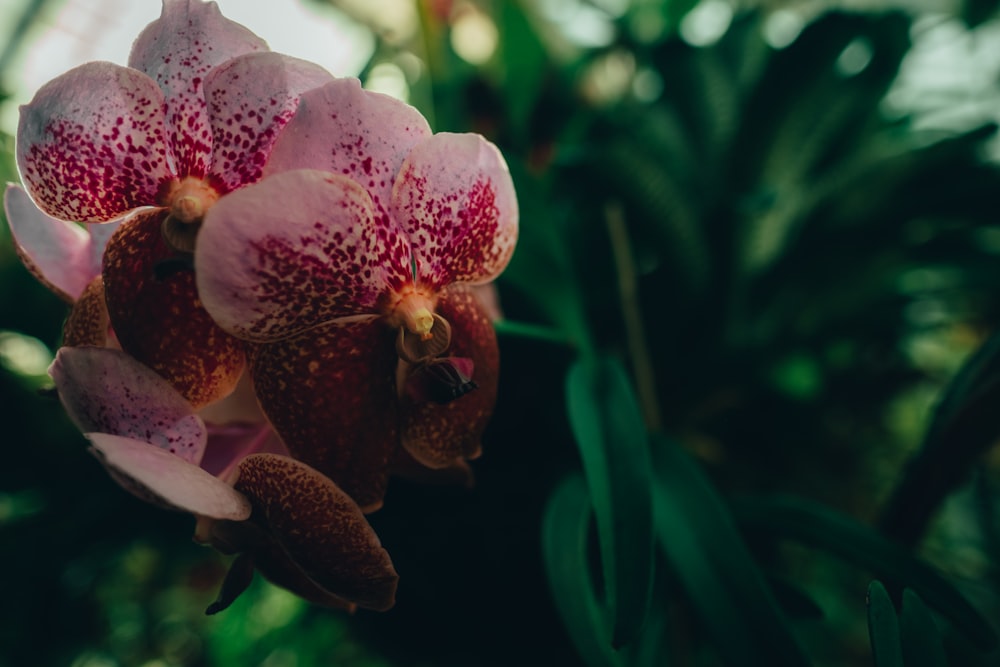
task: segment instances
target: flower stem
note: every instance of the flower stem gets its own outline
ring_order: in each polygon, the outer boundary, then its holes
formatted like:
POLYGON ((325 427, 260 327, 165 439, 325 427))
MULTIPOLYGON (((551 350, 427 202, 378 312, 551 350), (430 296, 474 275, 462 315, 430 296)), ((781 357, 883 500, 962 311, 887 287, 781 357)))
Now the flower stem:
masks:
POLYGON ((647 427, 652 432, 659 432, 662 428, 659 405, 651 356, 643 325, 634 260, 621 204, 617 202, 608 202, 605 207, 605 218, 618 277, 619 292, 628 348, 640 404, 647 427))

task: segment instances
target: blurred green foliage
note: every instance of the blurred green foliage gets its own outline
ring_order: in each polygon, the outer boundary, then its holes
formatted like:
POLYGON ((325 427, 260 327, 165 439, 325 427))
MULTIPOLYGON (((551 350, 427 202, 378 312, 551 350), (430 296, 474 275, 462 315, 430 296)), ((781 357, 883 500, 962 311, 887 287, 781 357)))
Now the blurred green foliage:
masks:
MULTIPOLYGON (((201 617, 225 570, 225 558, 189 543, 190 519, 144 506, 107 479, 53 399, 37 393, 38 379, 0 364, 6 459, 0 470, 0 606, 0 665, 265 665, 891 665, 997 665, 1000 609, 1000 499, 998 323, 1000 316, 1000 236, 995 201, 1000 185, 994 126, 990 120, 945 130, 889 102, 903 65, 927 29, 927 17, 906 9, 843 12, 743 5, 711 35, 690 31, 707 3, 661 0, 425 2, 413 35, 383 35, 363 79, 381 65, 402 65, 411 98, 440 130, 482 132, 502 147, 519 191, 522 231, 518 252, 498 285, 506 320, 498 323, 503 361, 501 393, 472 491, 395 482, 373 523, 402 576, 396 608, 385 614, 344 615, 310 607, 261 581, 218 617, 201 617), (491 57, 472 65, 450 39, 471 16, 493 26, 498 41, 491 57), (571 27, 584 16, 598 19, 604 39, 575 43, 571 27), (803 25, 775 46, 775 20, 792 15, 803 25)), ((0 331, 35 338, 55 350, 65 308, 20 267, 5 228, 0 233, 0 331)), ((930 21, 960 20, 981 39, 993 39, 995 1, 968 0, 954 17, 941 13, 930 21)), ((0 175, 15 181, 12 137, 3 136, 0 175)), ((331 2, 365 21, 353 3, 331 2)))

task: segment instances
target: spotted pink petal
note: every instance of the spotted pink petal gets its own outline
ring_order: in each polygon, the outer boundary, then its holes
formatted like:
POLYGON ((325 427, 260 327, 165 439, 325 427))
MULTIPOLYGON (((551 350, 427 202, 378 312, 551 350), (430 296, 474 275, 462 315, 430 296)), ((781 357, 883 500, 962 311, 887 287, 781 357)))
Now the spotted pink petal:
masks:
POLYGON ((398 444, 396 393, 394 380, 397 358, 394 348, 395 333, 380 319, 370 318, 362 321, 339 320, 277 342, 256 346, 249 355, 250 368, 261 407, 293 456, 328 476, 366 511, 373 511, 381 506, 386 484, 387 466, 393 450, 398 444))
POLYGON ((212 136, 202 87, 209 72, 216 66, 239 55, 255 51, 268 50, 265 42, 243 26, 223 17, 216 3, 197 0, 164 0, 161 16, 144 29, 133 45, 128 65, 149 75, 162 90, 165 98, 168 141, 176 161, 177 175, 202 177, 208 173, 208 163, 212 150, 212 136))
POLYGON ((64 348, 60 349, 49 371, 55 383, 60 399, 72 421, 85 433, 104 433, 145 442, 194 465, 200 464, 206 444, 206 427, 189 404, 161 377, 123 352, 109 348, 89 347, 64 348))
POLYGON ((112 476, 121 486, 141 499, 154 504, 213 518, 240 521, 248 519, 252 508, 247 498, 224 482, 198 467, 164 450, 152 447, 140 440, 103 433, 87 433, 93 452, 112 476))
POLYGON ((35 206, 21 186, 9 184, 4 195, 4 209, 17 252, 28 270, 41 282, 66 301, 74 302, 93 278, 89 249, 90 238, 82 226, 50 217, 35 206))
POLYGON ((357 79, 343 77, 302 95, 298 112, 276 143, 264 175, 292 169, 310 168, 346 175, 367 189, 380 216, 387 214, 394 179, 410 150, 432 134, 427 122, 417 110, 394 98, 362 89, 357 79))
POLYGON ((166 214, 164 210, 140 211, 135 217, 124 222, 108 243, 103 270, 105 293, 110 320, 118 341, 125 351, 160 374, 197 409, 231 394, 243 371, 245 364, 242 343, 219 328, 202 306, 196 292, 193 271, 162 241, 161 224, 166 214))
POLYGON ((388 554, 353 499, 333 482, 314 469, 295 459, 268 454, 259 454, 248 457, 240 465, 235 488, 250 497, 255 509, 255 521, 260 521, 273 542, 253 553, 257 568, 268 578, 314 600, 319 596, 313 586, 364 608, 383 611, 393 607, 398 578, 388 554))
POLYGON ((495 332, 489 318, 470 288, 463 286, 452 286, 441 293, 435 311, 451 323, 452 343, 447 354, 456 357, 470 359, 474 370, 471 378, 477 385, 476 389, 446 404, 427 402, 415 403, 405 395, 400 398, 401 427, 401 442, 406 451, 418 462, 430 468, 449 468, 462 459, 474 459, 480 454, 480 440, 492 413, 497 397, 499 363, 499 353, 495 332))
POLYGON ((212 175, 229 190, 258 181, 275 139, 294 114, 301 94, 334 79, 330 73, 313 63, 270 52, 256 52, 237 57, 210 71, 204 85, 213 137, 212 175))
POLYGON ((109 63, 95 62, 81 65, 43 86, 28 105, 22 106, 16 148, 18 166, 23 180, 35 203, 47 213, 57 218, 70 221, 101 222, 116 218, 137 207, 156 204, 159 189, 171 176, 164 129, 163 94, 152 80, 140 72, 109 63))
POLYGON ((387 293, 388 274, 406 273, 410 255, 407 239, 394 227, 385 227, 373 219, 371 199, 359 185, 344 176, 311 170, 281 172, 227 195, 209 210, 199 234, 195 255, 195 272, 201 301, 220 327, 242 339, 259 342, 280 339, 335 318, 376 312, 379 299, 387 293))
POLYGON ((404 164, 393 188, 391 212, 409 235, 416 261, 418 281, 436 290, 453 282, 480 284, 492 280, 505 268, 513 253, 518 233, 518 207, 512 181, 505 161, 495 146, 478 135, 439 133, 415 147, 404 164))

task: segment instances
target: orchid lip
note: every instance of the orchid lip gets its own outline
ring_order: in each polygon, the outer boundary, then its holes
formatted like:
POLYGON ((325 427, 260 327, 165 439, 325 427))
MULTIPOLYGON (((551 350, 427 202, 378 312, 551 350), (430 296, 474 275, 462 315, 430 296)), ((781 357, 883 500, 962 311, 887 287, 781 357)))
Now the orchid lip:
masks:
POLYGON ((161 227, 162 236, 166 244, 179 253, 193 253, 201 222, 210 207, 217 202, 220 196, 217 190, 202 179, 190 177, 172 183, 166 197, 169 214, 164 220, 161 227))
POLYGON ((188 177, 173 183, 167 195, 167 199, 170 216, 179 222, 187 224, 200 222, 211 206, 218 201, 220 196, 217 190, 200 178, 188 177))
POLYGON ((441 315, 433 314, 431 326, 426 333, 416 333, 403 326, 399 327, 399 333, 396 340, 396 350, 400 359, 411 364, 419 364, 444 354, 451 345, 451 326, 441 315))
POLYGON ((435 323, 434 310, 434 298, 424 290, 416 287, 410 286, 397 296, 389 312, 388 319, 391 326, 398 327, 404 327, 411 332, 422 337, 426 340, 432 337, 431 331, 435 323))

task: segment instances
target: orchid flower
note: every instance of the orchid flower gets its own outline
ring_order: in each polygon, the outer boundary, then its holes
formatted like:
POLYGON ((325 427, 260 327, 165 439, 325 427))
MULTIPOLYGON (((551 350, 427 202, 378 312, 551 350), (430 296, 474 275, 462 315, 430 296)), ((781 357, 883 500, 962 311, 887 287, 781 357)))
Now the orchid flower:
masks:
POLYGON ((338 79, 302 95, 298 110, 274 145, 262 180, 220 200, 205 216, 193 260, 199 295, 207 311, 225 331, 249 343, 249 366, 261 407, 294 456, 329 476, 367 512, 381 506, 389 464, 404 452, 424 466, 444 470, 479 454, 480 438, 495 403, 499 354, 491 322, 468 286, 491 282, 506 266, 517 239, 518 211, 511 177, 497 148, 477 134, 432 134, 420 112, 392 98, 363 90, 355 79, 338 79))
POLYGON ((198 517, 196 539, 214 545, 225 553, 238 553, 218 601, 208 609, 212 613, 227 607, 249 582, 254 566, 268 579, 313 602, 350 610, 357 606, 381 610, 392 607, 398 578, 390 559, 356 504, 331 481, 307 465, 285 456, 281 443, 270 431, 236 449, 218 449, 219 441, 208 442, 205 424, 189 403, 163 378, 122 351, 95 347, 61 348, 50 370, 60 398, 71 418, 90 441, 91 450, 118 483, 137 497, 167 508, 193 513, 198 517))
MULTIPOLYGON (((53 218, 37 208, 20 185, 9 184, 5 192, 4 202, 5 212, 17 252, 27 269, 44 285, 72 306, 63 330, 64 346, 71 347, 86 345, 118 347, 114 332, 110 329, 101 276, 101 260, 106 243, 118 226, 117 222, 84 226, 53 218)), ((215 454, 240 448, 253 448, 252 442, 268 437, 275 437, 258 406, 248 377, 245 373, 231 395, 200 410, 198 415, 206 422, 211 452, 215 454)))
POLYGON ((162 15, 142 32, 132 48, 128 68, 103 61, 84 64, 46 84, 21 111, 16 151, 20 173, 30 197, 47 214, 59 220, 96 223, 125 218, 105 248, 102 284, 111 322, 123 349, 167 378, 196 408, 214 401, 231 392, 244 367, 242 344, 218 329, 199 303, 189 262, 204 213, 229 193, 260 178, 275 138, 294 113, 300 93, 333 79, 329 73, 314 64, 267 51, 266 44, 249 30, 223 17, 215 4, 194 0, 163 0, 162 15))

